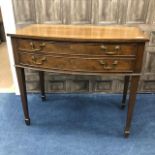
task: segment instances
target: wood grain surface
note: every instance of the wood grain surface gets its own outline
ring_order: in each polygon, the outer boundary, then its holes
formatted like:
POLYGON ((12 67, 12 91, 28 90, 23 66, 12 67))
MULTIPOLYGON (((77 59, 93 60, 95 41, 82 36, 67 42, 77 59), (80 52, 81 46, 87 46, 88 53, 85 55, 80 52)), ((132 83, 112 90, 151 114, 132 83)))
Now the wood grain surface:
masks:
POLYGON ((97 41, 107 41, 105 40, 111 41, 109 40, 115 41, 113 40, 122 41, 144 41, 144 42, 148 40, 148 38, 140 29, 135 27, 121 26, 108 26, 104 27, 100 26, 94 26, 68 25, 55 25, 39 24, 35 24, 24 28, 18 29, 15 34, 9 34, 9 35, 17 37, 24 37, 28 38, 31 37, 36 38, 59 39, 64 41, 65 40, 71 39, 74 40, 79 40, 92 41, 90 40, 97 41))

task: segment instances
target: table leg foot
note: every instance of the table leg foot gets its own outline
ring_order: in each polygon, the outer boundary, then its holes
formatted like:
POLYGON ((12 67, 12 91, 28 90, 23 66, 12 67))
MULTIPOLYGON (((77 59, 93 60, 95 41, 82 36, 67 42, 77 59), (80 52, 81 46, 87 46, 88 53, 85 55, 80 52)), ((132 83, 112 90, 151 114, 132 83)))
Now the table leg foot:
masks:
POLYGON ((46 100, 45 89, 44 75, 44 71, 39 71, 40 87, 41 93, 41 97, 42 101, 45 101, 46 100))
POLYGON ((46 101, 46 96, 44 95, 41 96, 42 101, 46 101))
POLYGON ((28 127, 30 124, 30 119, 25 119, 25 123, 28 127))
POLYGON ((129 130, 125 130, 124 133, 124 137, 127 138, 129 137, 130 133, 130 131, 129 130))
POLYGON ((122 102, 121 107, 122 110, 125 109, 126 105, 125 102, 122 102))

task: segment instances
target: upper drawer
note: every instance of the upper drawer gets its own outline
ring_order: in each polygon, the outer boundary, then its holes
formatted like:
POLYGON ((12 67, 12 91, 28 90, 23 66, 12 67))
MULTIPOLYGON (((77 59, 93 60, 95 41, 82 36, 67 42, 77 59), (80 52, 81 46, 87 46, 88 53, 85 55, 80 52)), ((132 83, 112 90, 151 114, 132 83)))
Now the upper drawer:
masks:
POLYGON ((62 42, 56 41, 58 42, 50 41, 33 40, 27 39, 17 39, 17 50, 23 52, 21 51, 28 52, 33 52, 40 53, 38 52, 50 53, 61 54, 80 55, 99 55, 110 56, 108 55, 115 56, 135 56, 136 54, 137 48, 136 44, 130 43, 88 43, 76 43, 62 42))

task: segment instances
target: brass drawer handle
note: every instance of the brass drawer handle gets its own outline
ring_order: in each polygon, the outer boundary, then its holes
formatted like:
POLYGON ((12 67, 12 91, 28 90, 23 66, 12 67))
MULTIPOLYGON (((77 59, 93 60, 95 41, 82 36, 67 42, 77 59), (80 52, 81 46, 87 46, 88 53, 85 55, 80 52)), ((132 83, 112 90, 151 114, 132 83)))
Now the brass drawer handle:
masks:
POLYGON ((108 63, 103 60, 100 60, 99 62, 102 66, 103 64, 103 69, 108 70, 114 70, 118 63, 118 61, 117 60, 113 61, 112 65, 108 65, 108 63))
POLYGON ((116 55, 118 53, 115 51, 113 52, 111 51, 107 52, 105 52, 105 54, 110 55, 116 55))
POLYGON ((118 50, 120 50, 120 46, 119 45, 115 46, 115 49, 114 47, 115 51, 106 51, 107 49, 107 47, 103 45, 101 45, 101 49, 103 49, 105 53, 105 54, 110 55, 114 55, 118 54, 118 50))
POLYGON ((105 45, 101 45, 101 49, 106 50, 107 50, 107 47, 105 45))
POLYGON ((32 62, 36 65, 43 65, 43 63, 48 59, 45 57, 38 58, 34 56, 30 57, 32 58, 32 62))
POLYGON ((19 51, 23 51, 32 52, 37 52, 41 51, 40 47, 39 49, 35 49, 29 50, 30 49, 19 48, 19 51))
POLYGON ((120 46, 118 44, 116 47, 115 45, 115 50, 120 50, 120 46))
POLYGON ((41 48, 35 48, 35 44, 32 42, 30 42, 31 49, 29 50, 30 49, 19 48, 20 51, 35 52, 38 52, 42 50, 46 45, 45 43, 42 43, 38 46, 41 48))

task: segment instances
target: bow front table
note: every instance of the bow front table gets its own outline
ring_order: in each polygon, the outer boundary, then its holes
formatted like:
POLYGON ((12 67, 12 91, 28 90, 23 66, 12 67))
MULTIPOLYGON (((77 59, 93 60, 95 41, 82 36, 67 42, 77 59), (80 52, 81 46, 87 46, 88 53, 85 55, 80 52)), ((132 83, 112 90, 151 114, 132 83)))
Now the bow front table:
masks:
POLYGON ((140 29, 135 27, 119 26, 88 26, 80 25, 76 26, 72 25, 54 25, 38 24, 34 24, 17 30, 15 33, 7 35, 11 37, 16 70, 18 79, 21 96, 23 110, 25 118, 25 123, 30 126, 30 119, 28 109, 26 90, 25 78, 24 69, 27 68, 38 70, 40 79, 40 84, 42 99, 45 100, 44 83, 44 72, 46 71, 56 73, 62 73, 74 75, 96 75, 103 76, 107 74, 111 76, 121 75, 125 77, 124 80, 124 87, 122 103, 122 108, 125 107, 125 103, 129 84, 129 80, 131 82, 130 86, 127 117, 124 133, 126 137, 130 134, 130 130, 132 117, 136 98, 136 94, 142 66, 145 43, 149 39, 145 35, 140 29))

